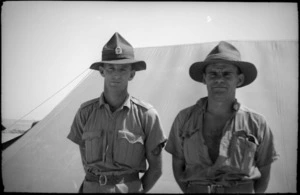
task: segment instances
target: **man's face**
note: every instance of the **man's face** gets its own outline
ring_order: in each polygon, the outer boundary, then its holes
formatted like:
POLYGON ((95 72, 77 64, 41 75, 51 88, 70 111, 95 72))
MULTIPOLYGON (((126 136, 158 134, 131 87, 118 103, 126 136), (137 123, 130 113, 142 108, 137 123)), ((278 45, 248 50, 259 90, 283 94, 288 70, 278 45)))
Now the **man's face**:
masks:
POLYGON ((235 95, 236 87, 240 86, 243 82, 244 80, 244 76, 243 74, 239 74, 239 69, 235 66, 231 64, 220 62, 221 63, 212 64, 208 65, 205 70, 204 77, 204 82, 207 86, 208 94, 208 96, 216 100, 230 100, 235 99, 235 95))
POLYGON ((128 81, 132 80, 135 74, 135 70, 133 70, 131 64, 104 64, 104 65, 102 68, 100 65, 99 70, 101 74, 105 79, 105 84, 107 87, 114 88, 122 89, 128 86, 128 81))

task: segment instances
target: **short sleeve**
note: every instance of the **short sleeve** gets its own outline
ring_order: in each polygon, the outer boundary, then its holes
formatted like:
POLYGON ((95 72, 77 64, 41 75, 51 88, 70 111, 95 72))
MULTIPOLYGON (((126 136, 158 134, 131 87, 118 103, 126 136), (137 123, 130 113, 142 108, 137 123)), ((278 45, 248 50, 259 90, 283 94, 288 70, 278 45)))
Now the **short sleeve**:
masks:
POLYGON ((74 118, 73 122, 71 126, 71 129, 67 137, 69 139, 75 143, 81 146, 85 145, 82 139, 83 130, 83 126, 81 114, 80 109, 79 109, 76 114, 74 118))
POLYGON ((260 130, 261 134, 260 140, 261 140, 257 149, 256 156, 256 163, 258 167, 262 167, 270 164, 279 158, 279 154, 277 153, 275 149, 274 138, 271 130, 264 120, 263 120, 260 126, 260 130))
POLYGON ((151 152, 159 146, 162 145, 162 148, 167 140, 162 127, 159 116, 157 112, 154 108, 150 108, 146 113, 145 132, 147 137, 145 142, 146 152, 151 152))
POLYGON ((165 149, 166 151, 180 159, 184 159, 183 146, 182 142, 183 142, 179 132, 182 126, 182 121, 181 123, 182 118, 180 112, 175 119, 172 125, 168 139, 165 149))

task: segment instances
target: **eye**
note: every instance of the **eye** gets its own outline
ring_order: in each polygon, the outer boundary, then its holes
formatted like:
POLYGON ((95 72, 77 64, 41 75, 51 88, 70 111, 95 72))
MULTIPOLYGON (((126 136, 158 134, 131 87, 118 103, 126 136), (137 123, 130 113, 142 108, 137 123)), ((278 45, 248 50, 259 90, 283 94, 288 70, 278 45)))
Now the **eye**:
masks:
POLYGON ((208 72, 207 75, 211 78, 212 78, 216 77, 217 73, 215 72, 208 72))
POLYGON ((113 67, 108 67, 105 69, 109 72, 113 72, 114 71, 113 67))
POLYGON ((228 78, 232 77, 233 73, 234 72, 224 72, 223 75, 228 78))

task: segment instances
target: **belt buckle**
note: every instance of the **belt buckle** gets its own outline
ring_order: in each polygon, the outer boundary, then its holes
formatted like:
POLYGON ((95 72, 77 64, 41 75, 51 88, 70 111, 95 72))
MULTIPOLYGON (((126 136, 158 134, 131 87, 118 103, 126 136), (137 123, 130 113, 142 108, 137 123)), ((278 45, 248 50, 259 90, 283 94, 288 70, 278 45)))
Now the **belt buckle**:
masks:
MULTIPOLYGON (((208 193, 218 193, 218 190, 216 189, 220 188, 224 188, 224 186, 223 185, 215 184, 210 184, 212 185, 208 185, 208 193)), ((222 192, 219 193, 223 193, 223 189, 222 192)))
POLYGON ((99 178, 99 183, 102 187, 102 185, 106 185, 107 183, 107 176, 105 175, 100 175, 99 178), (103 180, 104 178, 104 182, 103 180))

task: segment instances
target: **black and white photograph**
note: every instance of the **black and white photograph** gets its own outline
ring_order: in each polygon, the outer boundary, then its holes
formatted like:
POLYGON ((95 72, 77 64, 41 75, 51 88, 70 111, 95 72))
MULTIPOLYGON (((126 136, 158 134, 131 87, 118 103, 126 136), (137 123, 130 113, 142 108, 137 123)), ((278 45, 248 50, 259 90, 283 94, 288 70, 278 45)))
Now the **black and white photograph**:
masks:
POLYGON ((299 56, 298 2, 213 2, 191 1, 3 1, 1 8, 1 102, 2 188, 4 193, 148 193, 173 194, 196 193, 297 193, 299 56))

